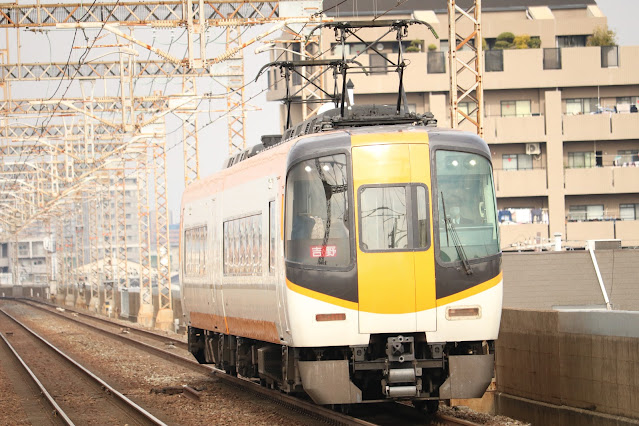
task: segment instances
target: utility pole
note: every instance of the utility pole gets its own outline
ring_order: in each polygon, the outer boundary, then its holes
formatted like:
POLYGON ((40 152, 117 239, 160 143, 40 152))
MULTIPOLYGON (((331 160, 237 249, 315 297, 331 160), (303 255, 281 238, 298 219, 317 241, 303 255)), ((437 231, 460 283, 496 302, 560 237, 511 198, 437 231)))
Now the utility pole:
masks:
POLYGON ((483 118, 484 114, 483 87, 483 41, 481 29, 481 0, 474 0, 468 9, 464 9, 456 4, 456 0, 448 0, 449 38, 450 103, 450 120, 452 128, 458 128, 461 123, 466 120, 474 125, 479 136, 483 138, 483 118), (466 59, 460 53, 461 49, 466 46, 470 48, 470 58, 466 59), (468 114, 459 109, 459 102, 469 102, 468 114))

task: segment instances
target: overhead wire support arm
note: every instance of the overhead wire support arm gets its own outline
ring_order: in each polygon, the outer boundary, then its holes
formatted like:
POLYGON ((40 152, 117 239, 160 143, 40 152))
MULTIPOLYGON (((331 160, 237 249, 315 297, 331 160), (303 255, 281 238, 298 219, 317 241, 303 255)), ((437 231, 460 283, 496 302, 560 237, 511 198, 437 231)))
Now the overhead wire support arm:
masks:
MULTIPOLYGON (((75 23, 82 19, 88 22, 118 23, 129 26, 145 26, 149 25, 167 27, 183 26, 188 18, 183 13, 183 0, 153 1, 97 3, 85 2, 70 2, 62 4, 10 4, 4 5, 0 14, 0 28, 41 27, 54 26, 59 23, 75 23)), ((200 1, 204 8, 198 12, 209 26, 228 25, 255 25, 267 23, 279 19, 279 1, 264 2, 219 0, 213 1, 200 1)))

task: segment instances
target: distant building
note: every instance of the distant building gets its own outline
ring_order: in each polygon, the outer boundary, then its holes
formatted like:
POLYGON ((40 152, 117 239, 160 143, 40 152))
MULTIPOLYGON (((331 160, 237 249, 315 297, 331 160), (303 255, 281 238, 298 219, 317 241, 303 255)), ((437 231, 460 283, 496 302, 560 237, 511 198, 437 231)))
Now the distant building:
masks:
MULTIPOLYGON (((582 248, 588 239, 621 239, 623 246, 639 246, 639 114, 632 113, 639 104, 639 46, 586 47, 587 39, 599 27, 607 28, 607 19, 593 0, 483 0, 482 28, 484 41, 484 136, 492 152, 503 249, 515 249, 530 243, 549 241, 558 232, 569 245, 582 248), (500 48, 499 35, 506 32, 530 36, 529 49, 500 48)), ((442 127, 449 127, 448 19, 445 1, 425 0, 361 2, 332 0, 324 2, 324 9, 337 20, 369 19, 376 13, 389 10, 384 19, 414 18, 429 22, 440 36, 437 40, 423 25, 410 26, 404 57, 410 64, 403 75, 409 108, 418 113, 432 111, 442 127)), ((397 101, 397 77, 378 68, 370 75, 352 74, 356 104, 392 104, 397 101)), ((270 70, 267 100, 283 100, 286 89, 277 69, 270 70)), ((336 41, 332 29, 322 32, 320 51, 326 51, 331 59, 341 57, 341 47, 336 41)), ((292 43, 273 50, 271 60, 299 60, 299 43, 292 43)), ((375 44, 374 48, 389 57, 396 58, 397 46, 393 33, 375 44)), ((367 67, 385 62, 376 54, 361 54, 356 60, 367 67)), ((345 54, 351 57, 364 49, 365 44, 349 39, 345 54)), ((360 32, 365 42, 373 42, 385 31, 380 28, 360 32)), ((292 123, 302 121, 302 106, 292 103, 292 123)), ((459 108, 473 118, 472 104, 460 103, 459 108)), ((460 128, 475 132, 474 126, 466 121, 460 128)), ((332 90, 332 79, 330 74, 324 84, 332 90)), ((293 79, 293 93, 302 81, 293 79)), ((459 51, 460 59, 471 52, 459 51)))

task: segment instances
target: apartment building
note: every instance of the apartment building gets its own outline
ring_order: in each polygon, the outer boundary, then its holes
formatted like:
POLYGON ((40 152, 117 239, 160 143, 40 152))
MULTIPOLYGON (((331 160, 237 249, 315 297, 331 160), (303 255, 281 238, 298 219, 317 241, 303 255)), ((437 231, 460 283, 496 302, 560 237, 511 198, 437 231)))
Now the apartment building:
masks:
POLYGON ((0 242, 0 287, 5 287, 9 288, 15 285, 31 287, 48 287, 49 283, 48 277, 50 273, 48 269, 52 265, 47 263, 47 257, 50 257, 52 246, 49 236, 44 228, 41 224, 37 223, 24 232, 16 247, 16 242, 0 242))
MULTIPOLYGON (((607 20, 594 0, 482 0, 482 27, 484 43, 484 137, 492 150, 503 250, 535 247, 560 235, 568 247, 584 247, 588 239, 620 239, 623 246, 639 247, 639 113, 633 113, 639 106, 639 46, 587 47, 587 38, 598 28, 606 28, 607 20), (497 37, 504 32, 531 36, 533 47, 521 49, 498 49, 497 37)), ((366 20, 385 11, 384 19, 418 19, 430 23, 440 37, 436 39, 425 26, 411 25, 405 44, 405 61, 409 64, 403 77, 409 109, 419 113, 432 111, 442 127, 450 127, 449 113, 448 18, 445 0, 425 0, 361 2, 324 1, 324 10, 337 20, 366 20)), ((352 74, 356 104, 396 103, 398 86, 396 74, 379 68, 370 68, 370 75, 352 74)), ((361 29, 358 34, 367 44, 376 41, 375 48, 390 57, 397 57, 397 44, 393 33, 378 40, 384 29, 361 29)), ((342 52, 333 30, 322 31, 319 48, 330 58, 341 58, 342 52)), ((268 100, 282 100, 286 89, 276 69, 269 76, 268 100)), ((271 54, 271 60, 299 60, 300 45, 293 43, 283 48, 276 47, 271 54)), ((373 67, 383 64, 384 59, 367 52, 356 57, 359 63, 373 67)), ((366 46, 358 40, 346 41, 346 58, 358 55, 366 46)), ((293 124, 302 120, 302 108, 294 104, 292 110, 293 124)), ((459 108, 472 115, 472 105, 462 103, 459 108)), ((467 122, 460 125, 463 130, 475 131, 474 125, 467 122)), ((332 87, 333 81, 324 80, 325 87, 332 87)), ((471 53, 462 51, 457 54, 462 57, 471 53)))

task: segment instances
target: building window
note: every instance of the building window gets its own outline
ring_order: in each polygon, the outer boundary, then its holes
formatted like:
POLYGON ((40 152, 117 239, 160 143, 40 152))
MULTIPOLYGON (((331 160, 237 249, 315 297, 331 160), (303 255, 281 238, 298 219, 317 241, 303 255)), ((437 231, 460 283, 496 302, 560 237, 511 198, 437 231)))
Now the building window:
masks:
POLYGON ((29 257, 29 243, 27 242, 20 242, 22 243, 18 243, 18 256, 21 257, 29 257))
POLYGON ((557 36, 556 39, 557 43, 557 47, 561 48, 566 47, 585 47, 588 35, 568 35, 566 36, 557 36))
POLYGON ((338 43, 332 43, 331 46, 331 54, 335 56, 342 56, 343 51, 345 57, 356 55, 363 53, 366 47, 364 43, 344 43, 344 49, 342 50, 342 45, 338 43))
POLYGON ((370 74, 387 74, 387 67, 389 63, 386 59, 386 55, 380 55, 373 52, 369 55, 370 63, 370 74))
POLYGON ((596 157, 595 152, 568 152, 568 168, 588 168, 595 167, 596 161, 596 157))
POLYGON ((613 165, 618 166, 630 166, 632 165, 639 166, 639 150, 618 150, 617 155, 615 158, 613 165))
POLYGON ((186 229, 184 232, 184 273, 188 276, 204 276, 206 273, 206 255, 207 227, 204 225, 186 229))
POLYGON ((577 206, 570 206, 569 211, 569 221, 584 221, 603 220, 604 216, 604 205, 579 205, 577 206))
POLYGON ((629 96, 625 97, 617 97, 616 102, 617 112, 631 112, 635 113, 638 112, 639 106, 639 96, 629 96))
POLYGON ((523 117, 531 115, 531 100, 508 100, 506 101, 501 101, 501 116, 504 117, 511 116, 523 117))
POLYGON ((223 224, 224 275, 231 276, 254 275, 262 275, 262 213, 226 221, 223 224))
POLYGON ((587 114, 595 112, 598 110, 598 98, 574 98, 572 99, 566 99, 566 114, 587 114))
POLYGON ((527 154, 503 154, 502 157, 502 170, 528 170, 533 169, 532 156, 527 154))
MULTIPOLYGON (((467 102, 459 102, 458 105, 458 111, 463 113, 467 115, 476 120, 477 114, 477 107, 475 103, 467 102)), ((458 116, 460 120, 465 118, 463 115, 458 113, 458 116)))
POLYGON ((620 214, 619 216, 621 220, 637 220, 639 217, 639 204, 620 204, 620 214))

